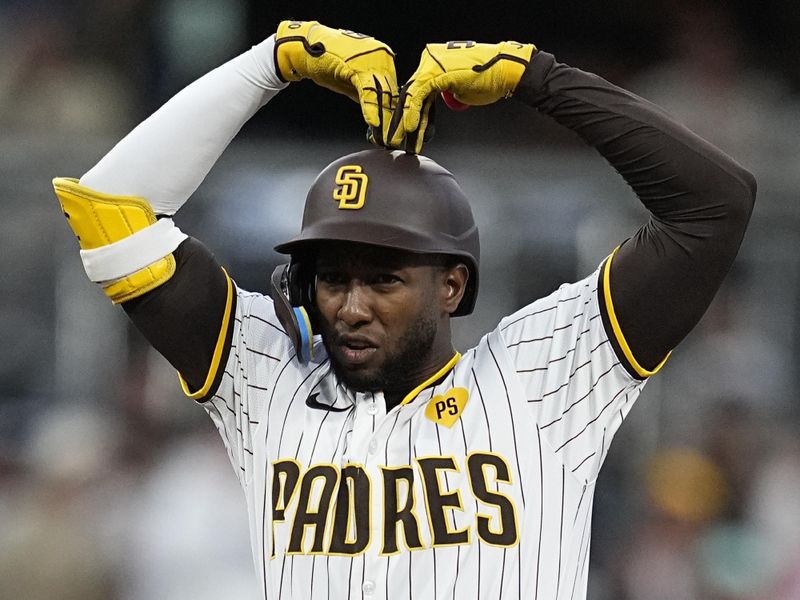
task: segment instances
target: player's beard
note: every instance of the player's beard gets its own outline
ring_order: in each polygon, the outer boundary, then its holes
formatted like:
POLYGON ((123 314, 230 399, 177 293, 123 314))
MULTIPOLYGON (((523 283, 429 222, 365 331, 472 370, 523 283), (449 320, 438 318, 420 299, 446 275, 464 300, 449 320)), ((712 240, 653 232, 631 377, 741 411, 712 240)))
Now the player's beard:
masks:
POLYGON ((434 316, 422 314, 416 319, 398 341, 396 349, 385 353, 385 360, 379 368, 366 370, 349 370, 342 365, 330 347, 330 335, 323 335, 323 340, 334 371, 339 380, 352 390, 360 392, 395 391, 401 390, 406 386, 412 389, 417 382, 408 379, 415 374, 423 371, 424 364, 429 358, 437 332, 437 324, 434 316))

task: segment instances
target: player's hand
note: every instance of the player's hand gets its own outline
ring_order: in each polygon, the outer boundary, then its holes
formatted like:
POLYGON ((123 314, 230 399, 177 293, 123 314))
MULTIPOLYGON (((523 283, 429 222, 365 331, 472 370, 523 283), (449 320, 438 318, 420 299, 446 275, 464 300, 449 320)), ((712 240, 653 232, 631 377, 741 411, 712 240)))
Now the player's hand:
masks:
POLYGON ((511 96, 516 88, 536 49, 534 45, 508 41, 495 44, 476 43, 472 41, 452 41, 447 43, 428 44, 423 52, 418 68, 403 88, 390 131, 390 145, 400 146, 405 136, 405 150, 417 153, 422 149, 430 123, 430 111, 437 93, 447 92, 457 101, 465 105, 486 105, 511 96))
POLYGON ((388 128, 398 95, 394 58, 394 54, 389 46, 369 36, 346 30, 329 28, 314 21, 287 21, 280 22, 275 37, 275 54, 279 75, 286 81, 296 81, 307 78, 322 86, 347 96, 360 104, 363 116, 369 127, 368 136, 371 142, 381 145, 386 143, 388 128))

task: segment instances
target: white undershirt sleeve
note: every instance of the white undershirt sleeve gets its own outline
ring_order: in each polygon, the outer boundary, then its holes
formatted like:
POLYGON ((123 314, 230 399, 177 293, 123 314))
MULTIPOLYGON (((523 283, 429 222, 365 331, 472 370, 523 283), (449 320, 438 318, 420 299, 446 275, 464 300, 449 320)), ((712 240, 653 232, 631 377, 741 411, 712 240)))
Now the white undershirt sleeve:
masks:
POLYGON ((274 62, 274 35, 267 40, 210 72, 186 87, 125 137, 89 171, 79 180, 82 185, 107 194, 136 196, 146 199, 157 214, 173 215, 198 187, 227 146, 246 122, 279 91, 287 85, 278 78, 274 62))

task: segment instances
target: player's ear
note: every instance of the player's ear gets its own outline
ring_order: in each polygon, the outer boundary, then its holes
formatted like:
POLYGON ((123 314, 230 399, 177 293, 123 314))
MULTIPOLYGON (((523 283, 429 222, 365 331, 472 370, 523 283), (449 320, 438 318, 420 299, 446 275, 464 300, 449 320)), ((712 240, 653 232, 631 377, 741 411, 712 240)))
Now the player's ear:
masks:
POLYGON ((469 277, 469 271, 466 265, 462 263, 458 263, 448 267, 443 271, 442 286, 442 300, 443 310, 450 314, 455 312, 464 295, 469 277))

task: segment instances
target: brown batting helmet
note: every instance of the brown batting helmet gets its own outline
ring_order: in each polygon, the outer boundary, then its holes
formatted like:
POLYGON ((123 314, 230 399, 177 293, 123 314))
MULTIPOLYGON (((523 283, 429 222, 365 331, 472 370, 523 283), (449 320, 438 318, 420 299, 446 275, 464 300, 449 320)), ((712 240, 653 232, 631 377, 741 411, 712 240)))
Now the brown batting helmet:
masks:
POLYGON ((371 149, 344 156, 329 164, 314 181, 307 195, 300 235, 275 247, 276 251, 296 257, 307 255, 321 241, 350 241, 419 253, 454 256, 464 261, 470 275, 465 293, 453 316, 463 316, 471 313, 476 301, 478 284, 479 244, 478 230, 468 200, 452 174, 429 158, 397 151, 371 149))

